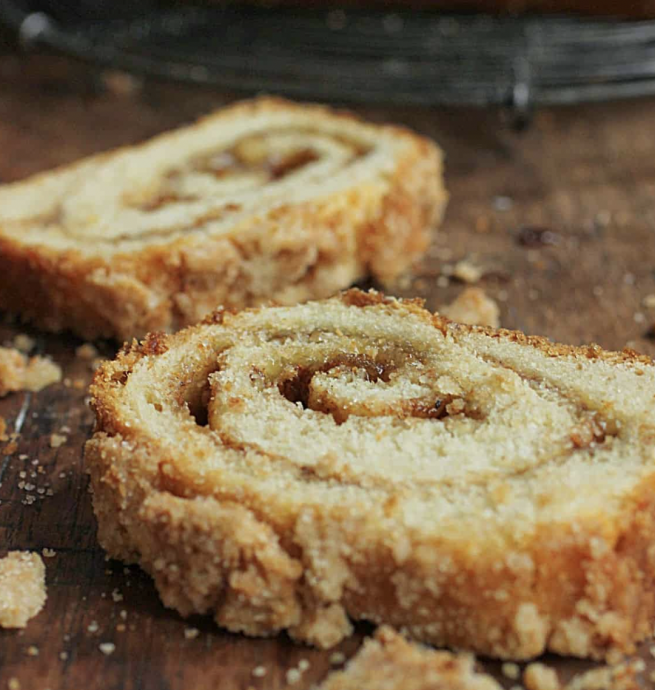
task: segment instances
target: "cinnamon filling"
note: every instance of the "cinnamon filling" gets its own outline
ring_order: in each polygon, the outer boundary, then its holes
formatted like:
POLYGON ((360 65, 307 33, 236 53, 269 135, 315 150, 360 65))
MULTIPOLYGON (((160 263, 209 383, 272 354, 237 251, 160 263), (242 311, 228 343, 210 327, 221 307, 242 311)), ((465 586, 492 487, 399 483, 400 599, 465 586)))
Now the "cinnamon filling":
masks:
POLYGON ((310 404, 310 387, 313 376, 317 373, 326 373, 338 367, 347 367, 358 372, 363 372, 366 381, 376 383, 379 379, 388 383, 390 374, 397 368, 393 362, 380 362, 361 355, 339 354, 329 361, 312 367, 303 366, 297 367, 292 375, 284 377, 278 384, 279 392, 289 401, 295 403, 301 403, 304 409, 311 409, 310 404))
POLYGON ((388 409, 384 406, 356 403, 346 409, 328 396, 317 394, 312 390, 312 378, 319 373, 329 373, 338 368, 351 370, 357 377, 367 382, 375 383, 379 381, 389 382, 391 374, 398 368, 398 364, 392 360, 375 360, 364 355, 340 354, 327 362, 312 366, 298 366, 278 382, 278 388, 282 396, 294 404, 300 403, 303 408, 332 415, 338 425, 345 422, 349 416, 376 416, 382 414, 388 414, 400 418, 414 417, 428 419, 441 419, 464 411, 465 405, 462 400, 451 395, 436 395, 433 400, 418 398, 401 400, 388 409))

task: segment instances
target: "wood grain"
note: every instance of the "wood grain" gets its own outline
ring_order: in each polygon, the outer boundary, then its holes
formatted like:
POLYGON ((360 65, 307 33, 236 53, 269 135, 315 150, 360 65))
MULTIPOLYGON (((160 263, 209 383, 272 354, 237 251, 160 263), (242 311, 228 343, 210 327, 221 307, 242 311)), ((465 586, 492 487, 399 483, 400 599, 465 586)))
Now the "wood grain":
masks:
MULTIPOLYGON (((503 325, 573 343, 595 341, 608 348, 630 346, 653 356, 655 344, 646 334, 655 321, 655 310, 642 307, 642 298, 655 293, 655 100, 540 111, 532 128, 520 136, 506 128, 501 112, 387 108, 359 108, 371 120, 401 122, 437 139, 447 152, 447 177, 452 199, 444 226, 427 259, 397 293, 425 297, 431 309, 451 300, 464 286, 443 276, 455 262, 465 258, 486 271, 479 285, 500 301, 503 325), (546 229, 553 244, 528 247, 518 241, 532 239, 546 229)), ((0 457, 0 554, 10 549, 54 549, 56 556, 46 559, 48 591, 47 608, 22 632, 0 631, 0 690, 15 677, 23 689, 54 690, 89 688, 138 690, 286 688, 286 672, 306 658, 311 667, 292 688, 306 689, 328 673, 331 654, 293 645, 287 639, 252 640, 222 632, 207 619, 184 620, 161 605, 148 578, 137 570, 106 560, 95 539, 95 529, 81 453, 93 421, 84 400, 91 373, 88 363, 75 357, 76 339, 40 334, 19 325, 5 324, 0 329, 0 343, 23 331, 37 337, 38 348, 63 365, 67 380, 42 392, 12 394, 0 402, 0 413, 20 435, 16 452, 0 457), (56 449, 50 446, 51 433, 65 434, 68 441, 56 449), (19 488, 22 472, 37 488, 28 492, 19 488), (115 643, 115 651, 107 656, 98 649, 101 642, 115 643), (268 670, 263 678, 254 678, 251 671, 260 664, 268 670), (38 657, 27 654, 31 645, 38 647, 38 657), (26 506, 26 493, 37 497, 26 506)), ((198 116, 231 100, 234 96, 190 87, 146 83, 129 95, 115 85, 116 79, 52 56, 6 54, 0 57, 0 181, 8 182, 94 152, 137 141, 198 116)), ((348 656, 354 652, 368 628, 364 626, 338 649, 348 656)), ((585 663, 553 659, 565 678, 585 663)), ((111 356, 115 346, 101 343, 104 355, 111 356)))

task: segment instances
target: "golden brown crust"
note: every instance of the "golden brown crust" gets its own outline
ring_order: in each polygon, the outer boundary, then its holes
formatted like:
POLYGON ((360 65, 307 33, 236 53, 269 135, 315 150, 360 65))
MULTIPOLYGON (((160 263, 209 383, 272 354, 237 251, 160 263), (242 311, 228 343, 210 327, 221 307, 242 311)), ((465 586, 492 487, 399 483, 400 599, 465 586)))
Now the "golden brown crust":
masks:
POLYGON ((86 338, 103 336, 127 339, 155 330, 171 331, 199 320, 219 304, 239 308, 272 300, 286 304, 327 296, 369 273, 384 282, 404 271, 427 246, 432 228, 440 218, 447 198, 441 183, 441 155, 436 145, 402 128, 367 124, 353 116, 318 106, 293 104, 280 99, 264 98, 241 103, 136 147, 125 147, 0 189, 0 309, 11 310, 49 330, 71 329, 86 338))
POLYGON ((250 634, 270 634, 285 628, 297 638, 327 647, 349 631, 348 617, 394 625, 419 640, 506 658, 530 658, 546 651, 600 658, 612 649, 628 650, 653 631, 655 596, 647 585, 655 576, 655 454, 654 369, 652 361, 632 353, 608 353, 594 346, 575 348, 509 331, 461 325, 423 310, 419 304, 351 290, 338 298, 299 306, 226 312, 173 336, 156 335, 131 346, 97 371, 91 391, 97 431, 86 448, 101 542, 112 556, 139 562, 152 576, 166 603, 184 613, 211 612, 222 625, 250 634))

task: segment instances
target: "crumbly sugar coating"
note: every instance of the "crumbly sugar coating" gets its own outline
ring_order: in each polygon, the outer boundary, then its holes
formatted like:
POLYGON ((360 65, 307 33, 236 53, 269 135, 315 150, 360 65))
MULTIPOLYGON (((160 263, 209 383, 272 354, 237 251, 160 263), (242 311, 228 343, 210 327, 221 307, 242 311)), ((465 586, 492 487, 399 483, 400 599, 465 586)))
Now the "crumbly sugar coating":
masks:
POLYGON ((54 383, 61 381, 62 373, 60 366, 48 359, 38 356, 28 357, 22 352, 14 348, 0 347, 0 397, 12 392, 25 390, 37 392, 54 383))
POLYGON ((344 670, 331 673, 316 690, 501 690, 501 686, 487 674, 475 672, 475 659, 470 655, 431 650, 408 642, 390 628, 381 627, 377 630, 374 638, 367 639, 358 653, 347 665, 344 670))
POLYGON ((30 619, 37 615, 43 607, 46 600, 45 577, 45 567, 40 555, 33 553, 15 551, 0 559, 0 627, 7 628, 24 628, 30 619))
POLYGON ((174 330, 197 321, 220 305, 239 308, 271 301, 286 304, 331 295, 370 273, 384 283, 403 273, 426 248, 432 231, 442 214, 447 196, 442 186, 441 153, 435 144, 402 128, 369 124, 323 107, 290 103, 279 99, 263 98, 231 106, 193 124, 137 145, 110 152, 0 188, 0 308, 14 312, 48 330, 72 329, 84 338, 113 337, 126 340, 153 330, 174 330))
POLYGON ((285 629, 297 639, 325 648, 349 634, 352 618, 390 624, 417 640, 502 658, 530 659, 546 651, 597 659, 614 650, 629 651, 652 631, 655 612, 653 538, 655 534, 655 369, 651 360, 631 352, 611 353, 594 346, 575 348, 509 331, 461 325, 425 311, 420 304, 353 290, 333 299, 291 307, 270 307, 235 313, 220 310, 203 323, 172 336, 152 334, 98 369, 91 391, 97 430, 85 448, 101 542, 111 556, 140 563, 153 577, 164 602, 184 614, 211 613, 222 627, 252 635, 269 635, 285 629))

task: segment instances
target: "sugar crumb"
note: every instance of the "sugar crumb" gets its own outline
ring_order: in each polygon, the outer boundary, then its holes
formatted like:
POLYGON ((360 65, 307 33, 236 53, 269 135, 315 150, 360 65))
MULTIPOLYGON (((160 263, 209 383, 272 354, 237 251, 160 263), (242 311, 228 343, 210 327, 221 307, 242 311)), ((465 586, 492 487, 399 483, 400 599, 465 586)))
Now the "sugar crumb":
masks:
POLYGON ((265 676, 267 672, 267 668, 261 665, 260 665, 255 667, 252 671, 252 676, 259 678, 261 678, 265 676))
POLYGON ((189 640, 194 639, 198 637, 200 631, 196 628, 188 627, 190 628, 185 628, 184 633, 184 637, 189 640))
POLYGON ((501 670, 504 676, 510 679, 515 680, 520 677, 520 667, 516 663, 510 662, 506 662, 502 664, 501 670))
POLYGON ((100 643, 98 647, 101 652, 106 655, 111 655, 115 650, 115 644, 110 642, 104 642, 100 643))
POLYGON ((36 341, 32 338, 26 334, 17 334, 13 340, 13 346, 18 350, 22 352, 27 354, 35 347, 36 341))
POLYGON ((332 665, 340 665, 344 663, 346 659, 346 655, 341 652, 333 652, 329 658, 329 663, 332 665))
POLYGON ((50 446, 53 448, 57 448, 67 442, 68 438, 67 436, 56 433, 52 433, 50 437, 50 446))
POLYGON ((642 301, 642 304, 645 308, 650 309, 655 309, 655 293, 651 294, 649 294, 644 297, 642 301))
POLYGON ((512 198, 505 196, 494 196, 492 203, 494 210, 503 212, 508 211, 513 207, 514 203, 512 198))
POLYGON ((452 276, 456 279, 466 283, 473 284, 479 282, 483 274, 483 270, 466 260, 462 260, 457 262, 452 271, 452 276))
POLYGON ((523 682, 527 690, 560 690, 561 685, 555 670, 541 663, 530 663, 524 671, 523 682))
POLYGON ((302 674, 297 668, 293 668, 286 671, 286 682, 289 684, 295 684, 302 678, 302 674))

